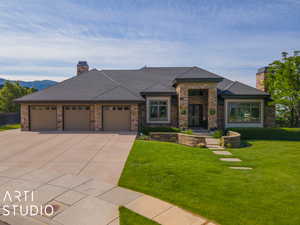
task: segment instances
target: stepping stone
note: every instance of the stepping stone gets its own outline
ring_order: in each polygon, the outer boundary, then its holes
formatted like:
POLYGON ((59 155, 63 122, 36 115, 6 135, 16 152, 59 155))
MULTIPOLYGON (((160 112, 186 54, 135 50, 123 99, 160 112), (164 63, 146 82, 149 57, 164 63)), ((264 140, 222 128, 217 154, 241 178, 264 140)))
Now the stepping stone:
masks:
POLYGON ((234 162, 240 162, 243 161, 238 158, 220 158, 221 161, 234 162))
POLYGON ((219 155, 232 155, 232 153, 228 151, 213 151, 214 154, 219 155))
POLYGON ((230 167, 228 168, 239 170, 251 170, 254 168, 248 167, 230 167))

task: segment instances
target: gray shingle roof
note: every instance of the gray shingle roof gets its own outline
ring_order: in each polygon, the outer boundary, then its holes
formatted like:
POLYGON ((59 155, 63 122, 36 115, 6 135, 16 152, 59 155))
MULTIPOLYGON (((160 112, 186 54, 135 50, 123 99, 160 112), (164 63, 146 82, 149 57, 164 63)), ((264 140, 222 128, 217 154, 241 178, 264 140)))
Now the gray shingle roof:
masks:
POLYGON ((94 69, 64 81, 56 85, 38 92, 25 96, 16 100, 18 102, 46 102, 83 101, 132 101, 136 102, 145 101, 141 94, 153 94, 157 93, 164 94, 176 94, 173 83, 176 78, 181 79, 217 79, 221 80, 218 84, 218 93, 225 96, 230 95, 267 95, 267 93, 258 90, 254 88, 241 83, 232 81, 197 67, 146 67, 136 70, 101 70, 101 71, 94 69))
POLYGON ((221 94, 223 97, 230 96, 255 96, 260 97, 258 96, 264 97, 269 96, 269 94, 260 90, 247 85, 237 81, 231 83, 226 87, 225 87, 221 94))

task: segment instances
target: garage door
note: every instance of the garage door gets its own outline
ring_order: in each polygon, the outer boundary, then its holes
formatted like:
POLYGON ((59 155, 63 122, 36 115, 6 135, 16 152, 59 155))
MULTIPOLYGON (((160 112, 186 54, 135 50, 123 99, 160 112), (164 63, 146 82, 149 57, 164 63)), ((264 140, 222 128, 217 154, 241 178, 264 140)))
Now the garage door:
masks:
POLYGON ((79 131, 85 131, 90 130, 90 107, 88 106, 79 105, 75 105, 73 106, 65 106, 63 107, 64 111, 64 130, 79 131))
POLYGON ((56 106, 54 105, 52 106, 30 106, 30 126, 31 130, 55 130, 57 129, 56 124, 56 119, 57 113, 56 106))
POLYGON ((130 130, 130 106, 118 105, 113 105, 111 106, 103 106, 103 126, 104 130, 109 131, 129 130, 130 130))

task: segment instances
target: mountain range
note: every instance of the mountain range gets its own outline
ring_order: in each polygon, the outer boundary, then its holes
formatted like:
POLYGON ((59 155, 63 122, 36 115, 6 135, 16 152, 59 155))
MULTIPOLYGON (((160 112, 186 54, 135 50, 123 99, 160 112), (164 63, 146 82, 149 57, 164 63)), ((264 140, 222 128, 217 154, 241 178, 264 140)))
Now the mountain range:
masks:
POLYGON ((34 88, 38 90, 41 90, 48 87, 55 85, 57 83, 56 81, 48 80, 42 80, 30 81, 12 80, 8 80, 1 78, 0 79, 0 88, 2 87, 5 82, 5 81, 18 82, 19 82, 20 85, 24 87, 34 88))

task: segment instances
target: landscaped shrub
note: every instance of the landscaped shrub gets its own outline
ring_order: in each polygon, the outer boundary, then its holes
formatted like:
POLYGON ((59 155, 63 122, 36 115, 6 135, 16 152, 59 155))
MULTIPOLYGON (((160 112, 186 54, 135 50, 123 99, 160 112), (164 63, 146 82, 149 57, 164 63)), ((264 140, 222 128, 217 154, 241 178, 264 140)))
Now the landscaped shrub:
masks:
POLYGON ((194 132, 190 129, 186 130, 180 132, 182 133, 187 134, 189 135, 192 135, 193 133, 194 132))
POLYGON ((179 133, 180 131, 180 129, 179 128, 171 127, 143 127, 141 131, 143 134, 148 135, 149 135, 150 132, 175 132, 179 133))
POLYGON ((293 140, 300 141, 300 128, 231 128, 229 129, 237 132, 241 134, 241 138, 244 139, 250 139, 271 140, 293 140))
POLYGON ((221 138, 223 135, 223 131, 221 130, 216 130, 215 132, 214 130, 213 137, 216 138, 221 138))

